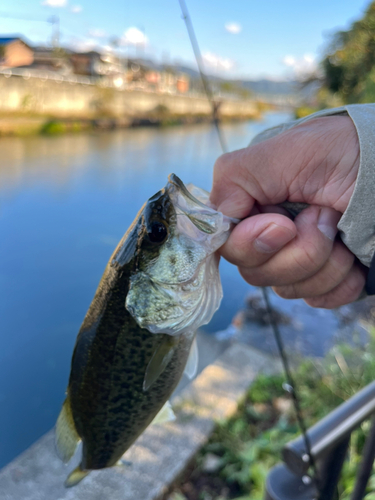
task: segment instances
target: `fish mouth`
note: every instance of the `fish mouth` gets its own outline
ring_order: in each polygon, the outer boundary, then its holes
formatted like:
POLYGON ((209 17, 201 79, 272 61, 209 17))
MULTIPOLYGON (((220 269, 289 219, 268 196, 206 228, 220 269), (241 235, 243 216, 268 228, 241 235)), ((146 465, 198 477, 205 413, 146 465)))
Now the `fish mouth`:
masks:
MULTIPOLYGON (((181 191, 184 196, 194 203, 198 205, 203 208, 210 208, 210 207, 201 201, 192 194, 181 180, 176 174, 172 173, 168 176, 168 183, 166 187, 166 191, 169 187, 176 188, 181 191)), ((207 202, 208 200, 208 192, 207 194, 207 202)))

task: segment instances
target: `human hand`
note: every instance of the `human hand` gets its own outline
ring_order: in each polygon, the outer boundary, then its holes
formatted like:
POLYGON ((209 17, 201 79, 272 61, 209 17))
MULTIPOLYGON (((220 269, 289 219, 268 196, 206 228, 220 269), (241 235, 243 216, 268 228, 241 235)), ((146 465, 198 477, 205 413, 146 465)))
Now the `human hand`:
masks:
POLYGON ((302 298, 313 307, 333 308, 356 300, 362 292, 366 277, 366 270, 343 243, 335 239, 340 218, 347 207, 355 186, 359 165, 359 147, 357 134, 352 120, 346 116, 329 116, 310 120, 261 143, 221 156, 215 164, 211 202, 226 215, 243 219, 235 228, 220 252, 229 261, 238 266, 241 274, 248 283, 259 286, 273 286, 276 293, 285 298, 302 298), (307 203, 311 206, 299 214, 293 221, 276 204, 286 201, 307 203))

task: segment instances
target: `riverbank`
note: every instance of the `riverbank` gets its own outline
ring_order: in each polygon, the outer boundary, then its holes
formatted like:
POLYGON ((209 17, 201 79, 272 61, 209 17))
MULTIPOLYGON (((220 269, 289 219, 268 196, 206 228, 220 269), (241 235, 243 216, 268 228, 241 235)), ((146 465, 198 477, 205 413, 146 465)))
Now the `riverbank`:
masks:
MULTIPOLYGON (((139 90, 118 89, 113 87, 104 87, 100 84, 78 81, 74 82, 49 80, 38 78, 25 79, 24 77, 15 75, 8 77, 0 74, 0 135, 29 135, 41 133, 52 134, 92 129, 109 129, 142 126, 161 126, 207 122, 212 120, 212 107, 206 96, 198 94, 162 93, 139 90)), ((222 96, 216 98, 217 119, 224 121, 233 120, 246 120, 260 118, 264 108, 263 104, 251 99, 241 100, 222 96)))
MULTIPOLYGON (((16 136, 20 137, 34 135, 55 135, 67 133, 74 133, 93 130, 111 130, 141 127, 166 127, 182 125, 191 125, 212 122, 212 116, 195 114, 177 115, 168 113, 161 115, 155 113, 131 117, 127 116, 121 117, 101 116, 90 118, 66 118, 46 116, 14 115, 10 115, 0 116, 0 137, 9 136, 16 136)), ((244 116, 233 115, 221 118, 219 122, 231 122, 251 120, 256 120, 261 118, 261 111, 244 116)))

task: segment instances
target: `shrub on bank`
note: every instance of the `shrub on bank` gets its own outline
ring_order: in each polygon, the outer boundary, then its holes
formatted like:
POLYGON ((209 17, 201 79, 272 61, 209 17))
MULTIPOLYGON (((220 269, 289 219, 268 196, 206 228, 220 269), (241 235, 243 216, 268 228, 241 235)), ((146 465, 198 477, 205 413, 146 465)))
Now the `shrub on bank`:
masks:
MULTIPOLYGON (((282 387, 284 380, 283 375, 260 375, 251 386, 245 399, 234 416, 226 422, 219 423, 209 441, 198 454, 192 466, 180 484, 168 498, 172 500, 262 500, 264 496, 264 487, 267 474, 272 467, 281 461, 280 454, 283 446, 299 434, 292 403, 282 387)), ((338 345, 322 360, 311 359, 304 361, 293 371, 300 397, 304 420, 308 427, 315 423, 363 387, 375 379, 375 334, 373 330, 367 346, 355 345, 338 345)), ((370 422, 366 421, 352 434, 348 457, 344 467, 338 494, 338 500, 349 500, 360 460, 365 438, 370 422)), ((365 500, 375 500, 375 471, 370 479, 365 500)))
POLYGON ((319 110, 316 108, 311 107, 307 106, 302 106, 295 109, 295 115, 296 119, 304 118, 305 117, 319 110))
POLYGON ((68 130, 67 129, 66 123, 64 123, 60 121, 49 121, 42 127, 41 132, 42 134, 51 135, 55 135, 64 133, 68 130))

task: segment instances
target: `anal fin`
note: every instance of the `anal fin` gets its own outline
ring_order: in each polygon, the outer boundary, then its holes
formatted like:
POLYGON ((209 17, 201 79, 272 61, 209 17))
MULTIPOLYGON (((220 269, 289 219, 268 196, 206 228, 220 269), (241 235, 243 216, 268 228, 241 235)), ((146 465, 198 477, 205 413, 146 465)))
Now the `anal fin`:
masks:
POLYGON ((176 418, 171 405, 169 401, 167 401, 158 413, 153 420, 150 425, 165 423, 166 422, 175 420, 176 418))
POLYGON ((82 479, 88 475, 90 471, 88 470, 81 470, 79 466, 78 466, 70 473, 64 484, 66 488, 72 487, 78 484, 82 479))
POLYGON ((66 463, 71 459, 74 454, 80 439, 75 427, 70 404, 69 395, 64 402, 60 413, 56 423, 55 432, 55 443, 57 452, 62 461, 66 463))
POLYGON ((196 335, 191 346, 189 355, 185 368, 184 373, 190 380, 194 378, 197 372, 198 368, 198 362, 199 358, 198 353, 198 349, 196 335))

